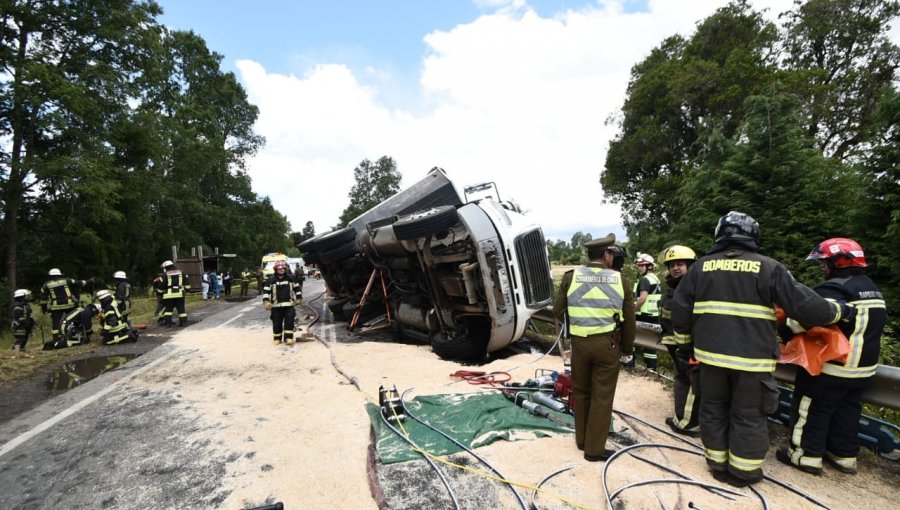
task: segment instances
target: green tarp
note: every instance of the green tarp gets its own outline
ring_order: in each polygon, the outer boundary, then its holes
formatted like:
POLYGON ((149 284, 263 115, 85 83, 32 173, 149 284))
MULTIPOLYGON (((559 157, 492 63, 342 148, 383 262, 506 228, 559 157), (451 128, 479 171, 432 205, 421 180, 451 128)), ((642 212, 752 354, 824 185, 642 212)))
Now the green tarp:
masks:
MULTIPOLYGON (((571 433, 573 429, 546 418, 532 415, 497 392, 485 393, 453 394, 419 396, 404 402, 413 415, 471 448, 487 445, 499 439, 511 441, 553 436, 563 433, 571 433)), ((378 405, 367 402, 366 407, 375 432, 377 457, 382 463, 387 464, 423 458, 382 422, 378 405)), ((411 440, 421 448, 435 455, 446 455, 462 451, 459 447, 436 432, 407 417, 403 424, 403 429, 394 424, 402 433, 404 429, 411 440)), ((571 416, 550 411, 555 418, 572 424, 571 416)))

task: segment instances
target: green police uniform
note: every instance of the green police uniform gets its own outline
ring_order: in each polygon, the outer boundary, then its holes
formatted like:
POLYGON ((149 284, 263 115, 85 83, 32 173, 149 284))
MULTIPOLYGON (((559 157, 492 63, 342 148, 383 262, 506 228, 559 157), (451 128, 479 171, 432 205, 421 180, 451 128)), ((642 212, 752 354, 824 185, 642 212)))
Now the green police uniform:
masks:
POLYGON ((569 319, 569 333, 572 338, 572 369, 573 397, 575 404, 576 446, 583 450, 586 460, 605 460, 605 446, 611 422, 612 408, 620 365, 620 355, 633 353, 635 330, 635 313, 632 287, 626 277, 617 271, 610 269, 602 260, 602 253, 615 242, 614 234, 586 243, 591 263, 564 274, 553 308, 554 315, 560 319, 567 314, 569 319))
POLYGON ((245 270, 241 272, 240 289, 240 296, 243 297, 247 296, 251 277, 251 273, 245 270))

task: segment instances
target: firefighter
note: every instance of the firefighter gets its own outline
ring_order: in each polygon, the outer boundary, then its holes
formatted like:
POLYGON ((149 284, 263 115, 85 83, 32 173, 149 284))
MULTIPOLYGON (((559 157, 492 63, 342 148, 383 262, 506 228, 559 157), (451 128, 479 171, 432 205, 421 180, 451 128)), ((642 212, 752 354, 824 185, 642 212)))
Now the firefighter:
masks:
POLYGON ((128 323, 124 321, 119 313, 119 309, 112 293, 107 290, 99 290, 95 296, 95 300, 100 303, 101 322, 102 326, 101 333, 102 344, 117 344, 126 341, 130 339, 128 323))
POLYGON ((625 276, 611 268, 614 257, 613 245, 616 236, 610 235, 585 243, 589 261, 587 265, 565 273, 553 306, 554 316, 559 320, 568 315, 569 333, 572 339, 572 381, 575 406, 576 446, 584 451, 584 459, 591 462, 607 460, 613 452, 605 447, 610 427, 612 409, 621 357, 632 354, 635 332, 634 302, 630 283, 625 276))
POLYGON ((132 309, 131 292, 131 286, 124 271, 116 271, 114 274, 115 287, 114 292, 114 297, 117 304, 119 312, 123 320, 127 322, 132 309))
POLYGON ((707 463, 716 479, 741 488, 763 480, 762 467, 769 445, 766 415, 777 410, 779 392, 773 375, 779 353, 776 335, 774 304, 783 307, 788 315, 809 326, 827 325, 851 317, 854 313, 850 307, 825 300, 807 287, 795 281, 786 268, 777 261, 759 254, 760 231, 758 223, 748 214, 732 211, 720 218, 715 231, 715 243, 705 256, 697 260, 678 285, 672 301, 671 318, 677 344, 676 353, 679 363, 686 364, 693 358, 701 363, 700 382, 701 401, 700 430, 707 463))
POLYGON ((687 246, 675 245, 664 250, 662 260, 667 269, 666 283, 667 287, 659 302, 661 333, 661 341, 667 348, 675 363, 674 388, 674 417, 667 418, 665 422, 674 432, 692 437, 699 437, 699 414, 700 404, 699 381, 699 364, 692 360, 685 366, 675 355, 676 344, 671 320, 671 301, 678 285, 696 258, 695 252, 687 246))
MULTIPOLYGON (((634 285, 636 320, 654 324, 659 324, 659 301, 661 297, 661 287, 659 278, 653 272, 655 260, 648 254, 639 253, 635 261, 639 281, 634 285)), ((655 349, 642 349, 637 349, 641 354, 648 369, 656 370, 658 357, 655 349)))
POLYGON ((13 346, 16 358, 22 352, 26 351, 26 344, 28 339, 32 333, 35 322, 32 315, 32 309, 28 302, 28 298, 31 293, 25 289, 19 289, 14 292, 13 301, 11 330, 14 340, 13 346))
POLYGON ((610 250, 613 254, 613 262, 611 268, 617 271, 621 271, 624 266, 627 255, 627 249, 620 244, 616 243, 611 246, 610 250))
POLYGON ((75 280, 71 278, 64 277, 59 268, 51 268, 48 273, 49 278, 43 285, 41 289, 41 311, 46 314, 49 309, 51 316, 51 328, 52 338, 50 342, 44 342, 43 350, 65 347, 65 343, 61 341, 62 336, 60 326, 63 317, 78 306, 81 289, 89 282, 93 282, 93 278, 86 280, 75 280))
MULTIPOLYGON (((851 351, 844 363, 834 361, 823 364, 821 375, 813 376, 800 367, 797 372, 789 424, 790 434, 787 448, 776 451, 778 460, 814 475, 822 474, 822 457, 840 472, 856 475, 859 446, 858 427, 861 411, 861 392, 870 385, 877 368, 880 351, 880 340, 888 318, 882 292, 866 274, 867 263, 863 249, 856 241, 844 238, 833 238, 820 242, 806 259, 818 261, 825 281, 814 290, 826 299, 854 307, 857 312, 855 321, 851 323, 841 322, 838 326, 851 343, 851 351)), ((790 317, 783 328, 791 330, 785 336, 803 331, 804 327, 790 317)))
POLYGON ((251 278, 251 274, 249 270, 245 268, 241 273, 240 288, 240 296, 245 298, 248 294, 248 291, 251 278))
POLYGON ((161 265, 164 271, 156 285, 157 290, 162 296, 164 307, 163 316, 163 326, 174 326, 172 318, 174 308, 177 309, 179 321, 178 326, 182 327, 187 325, 187 315, 185 307, 185 298, 186 292, 190 290, 189 277, 178 269, 172 261, 168 260, 161 265))
POLYGON ((289 345, 295 344, 293 339, 295 312, 294 305, 302 305, 302 293, 301 284, 295 281, 292 276, 287 270, 287 262, 279 260, 274 263, 274 274, 265 283, 263 287, 263 304, 266 311, 270 311, 270 317, 273 323, 273 333, 274 345, 279 345, 283 342, 289 345))
POLYGON ((88 344, 91 340, 93 321, 94 316, 98 315, 100 308, 93 304, 89 304, 82 308, 77 308, 68 313, 61 323, 62 338, 68 348, 77 345, 88 344))

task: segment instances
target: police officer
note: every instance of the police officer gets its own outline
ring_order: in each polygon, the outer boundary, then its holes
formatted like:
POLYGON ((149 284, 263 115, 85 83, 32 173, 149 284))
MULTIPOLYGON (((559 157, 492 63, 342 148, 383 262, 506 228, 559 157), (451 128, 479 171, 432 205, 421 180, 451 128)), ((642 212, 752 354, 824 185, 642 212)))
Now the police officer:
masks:
POLYGON ((699 437, 699 414, 700 404, 699 381, 699 364, 694 359, 685 365, 675 355, 676 345, 671 319, 671 302, 677 287, 690 266, 696 259, 696 253, 688 246, 674 245, 663 251, 662 260, 667 269, 666 290, 662 295, 659 304, 661 332, 661 341, 667 348, 675 361, 674 390, 674 417, 667 418, 665 422, 674 432, 692 437, 699 437))
MULTIPOLYGON (((838 326, 850 341, 852 349, 844 363, 834 361, 823 364, 821 375, 813 376, 800 367, 797 372, 789 425, 790 430, 788 447, 777 451, 776 456, 779 460, 809 473, 822 474, 822 457, 840 472, 856 475, 859 440, 857 432, 861 409, 861 392, 870 385, 877 368, 880 351, 880 340, 888 318, 882 292, 865 273, 867 264, 862 247, 853 240, 845 238, 833 238, 820 242, 806 259, 818 261, 826 281, 814 290, 824 298, 854 307, 857 312, 855 322, 840 322, 838 326)), ((793 333, 802 332, 803 326, 790 317, 785 324, 793 333)))
POLYGON ((249 270, 245 268, 241 273, 240 288, 240 297, 247 297, 251 276, 251 274, 249 270))
POLYGON ((851 316, 853 312, 850 307, 827 301, 805 286, 796 282, 784 266, 777 261, 759 254, 760 231, 758 223, 747 214, 731 211, 720 219, 715 230, 715 243, 706 255, 696 261, 676 289, 671 308, 679 362, 686 364, 692 357, 701 363, 700 384, 701 393, 700 430, 707 462, 716 479, 740 487, 763 480, 762 466, 769 445, 766 415, 778 409, 778 391, 773 374, 779 354, 775 323, 774 304, 783 307, 788 315, 809 326, 826 325, 851 316))
POLYGON ((117 344, 129 340, 128 324, 124 321, 119 313, 117 304, 111 292, 107 290, 101 290, 96 293, 95 299, 100 303, 100 312, 102 316, 102 323, 101 336, 103 344, 117 344))
POLYGON ((27 302, 30 291, 23 289, 19 289, 14 292, 11 329, 14 340, 13 347, 17 358, 19 353, 25 351, 25 347, 28 339, 32 333, 34 325, 34 321, 30 304, 27 302))
POLYGON ((274 267, 275 272, 265 283, 263 287, 263 304, 266 311, 270 311, 270 317, 273 323, 273 331, 274 345, 279 345, 283 342, 289 345, 294 344, 293 332, 295 315, 294 305, 302 304, 302 293, 301 284, 295 281, 292 276, 287 270, 287 262, 279 260, 275 262, 274 267))
POLYGON ((51 268, 48 273, 49 278, 43 285, 41 289, 41 304, 42 312, 46 313, 49 309, 51 316, 51 325, 52 341, 44 343, 44 350, 66 346, 61 340, 61 334, 60 325, 63 317, 78 306, 80 292, 83 286, 94 279, 86 281, 64 277, 59 268, 51 268))
POLYGON ((161 293, 164 307, 163 316, 163 325, 172 327, 173 323, 172 317, 174 308, 178 310, 179 326, 185 326, 187 323, 187 315, 185 307, 185 298, 186 292, 190 290, 190 285, 188 275, 184 274, 175 265, 172 261, 168 260, 161 265, 164 271, 157 283, 157 291, 161 293))
MULTIPOLYGON (((659 324, 659 302, 661 295, 661 286, 659 278, 653 272, 655 260, 648 254, 639 253, 635 263, 639 280, 635 285, 634 291, 635 297, 636 320, 654 324, 659 324)), ((648 369, 656 370, 658 357, 656 349, 648 349, 640 348, 640 352, 648 369)))
POLYGON ((132 309, 131 292, 131 286, 124 271, 115 271, 114 276, 115 285, 114 294, 115 302, 117 303, 119 312, 123 321, 127 322, 132 309))
POLYGON ((611 268, 617 271, 621 271, 624 266, 627 255, 627 249, 619 243, 611 245, 610 250, 613 255, 613 262, 611 268))
POLYGON ((614 254, 611 248, 616 239, 612 233, 608 236, 585 243, 589 261, 587 265, 565 273, 553 306, 554 315, 558 320, 568 316, 569 333, 572 338, 572 367, 573 397, 575 404, 576 446, 584 452, 584 458, 589 461, 605 461, 613 452, 605 447, 611 421, 612 407, 622 355, 632 355, 635 332, 634 303, 631 285, 621 273, 612 269, 614 254))

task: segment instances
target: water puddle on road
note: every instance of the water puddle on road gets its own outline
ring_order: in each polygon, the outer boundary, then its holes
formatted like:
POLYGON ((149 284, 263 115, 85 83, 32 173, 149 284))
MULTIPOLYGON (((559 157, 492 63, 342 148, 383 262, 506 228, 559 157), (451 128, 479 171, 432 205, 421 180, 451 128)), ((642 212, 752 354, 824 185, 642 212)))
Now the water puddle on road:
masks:
POLYGON ((66 363, 51 374, 46 384, 46 388, 53 391, 67 390, 78 386, 104 373, 115 369, 136 357, 136 354, 124 354, 120 355, 98 357, 83 359, 66 363))

